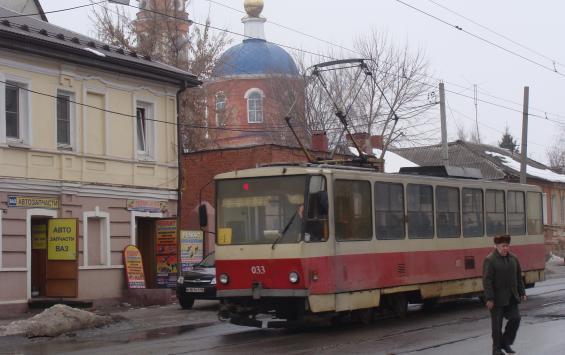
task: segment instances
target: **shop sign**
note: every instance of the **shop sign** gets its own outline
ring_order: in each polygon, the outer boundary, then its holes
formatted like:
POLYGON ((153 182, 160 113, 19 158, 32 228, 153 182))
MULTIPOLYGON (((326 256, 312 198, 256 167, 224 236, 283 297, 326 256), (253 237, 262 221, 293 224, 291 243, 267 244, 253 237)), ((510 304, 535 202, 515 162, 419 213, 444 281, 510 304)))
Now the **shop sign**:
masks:
POLYGON ((168 203, 164 201, 146 200, 140 200, 128 199, 126 205, 127 210, 154 213, 162 213, 168 211, 168 203))
POLYGON ((161 219, 156 222, 156 254, 157 280, 156 278, 157 287, 168 288, 172 288, 176 287, 177 270, 177 219, 161 219))
POLYGON ((60 219, 50 219, 48 222, 48 234, 47 238, 48 260, 76 260, 77 256, 77 219, 69 218, 64 218, 60 219))
POLYGON ((124 262, 126 274, 127 284, 129 289, 142 289, 146 288, 146 285, 143 267, 142 256, 138 248, 132 245, 129 245, 124 248, 123 253, 124 262))
POLYGON ((32 239, 32 249, 37 250, 35 249, 39 249, 43 250, 47 249, 47 225, 45 224, 39 224, 35 225, 32 225, 31 229, 32 239))
POLYGON ((194 264, 200 262, 203 258, 203 246, 204 234, 202 230, 186 231, 180 231, 180 257, 181 271, 189 271, 190 267, 194 264))
POLYGON ((7 207, 32 208, 55 209, 59 208, 59 198, 49 197, 23 196, 12 195, 8 195, 7 207))

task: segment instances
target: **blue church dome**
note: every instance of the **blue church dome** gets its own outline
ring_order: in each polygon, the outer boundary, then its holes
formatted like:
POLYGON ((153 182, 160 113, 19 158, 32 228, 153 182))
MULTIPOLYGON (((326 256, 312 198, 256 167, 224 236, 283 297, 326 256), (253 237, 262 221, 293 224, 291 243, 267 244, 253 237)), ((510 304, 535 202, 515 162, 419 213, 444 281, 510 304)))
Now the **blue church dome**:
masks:
POLYGON ((253 38, 244 40, 243 43, 230 48, 221 56, 213 71, 212 76, 217 77, 257 74, 280 74, 297 76, 299 74, 295 63, 291 56, 282 48, 265 40, 253 38))

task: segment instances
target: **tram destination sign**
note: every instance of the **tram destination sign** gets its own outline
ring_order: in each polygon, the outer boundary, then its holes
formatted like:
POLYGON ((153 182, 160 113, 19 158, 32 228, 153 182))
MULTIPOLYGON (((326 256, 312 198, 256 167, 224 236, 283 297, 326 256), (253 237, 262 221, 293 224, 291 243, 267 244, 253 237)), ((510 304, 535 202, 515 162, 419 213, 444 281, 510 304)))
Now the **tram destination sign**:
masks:
POLYGON ((7 207, 30 208, 59 209, 59 199, 54 197, 27 196, 13 195, 8 195, 7 207))

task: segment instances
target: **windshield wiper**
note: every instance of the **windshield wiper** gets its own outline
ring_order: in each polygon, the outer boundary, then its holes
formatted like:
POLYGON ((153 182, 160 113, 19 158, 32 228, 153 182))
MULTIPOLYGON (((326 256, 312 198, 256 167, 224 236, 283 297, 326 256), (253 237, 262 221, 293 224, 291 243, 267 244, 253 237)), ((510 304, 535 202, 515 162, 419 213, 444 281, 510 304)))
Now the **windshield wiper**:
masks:
POLYGON ((278 236, 276 240, 273 242, 272 247, 273 251, 278 242, 282 239, 289 228, 292 224, 295 219, 298 212, 299 211, 295 211, 295 212, 292 216, 289 221, 284 228, 280 236, 278 236))

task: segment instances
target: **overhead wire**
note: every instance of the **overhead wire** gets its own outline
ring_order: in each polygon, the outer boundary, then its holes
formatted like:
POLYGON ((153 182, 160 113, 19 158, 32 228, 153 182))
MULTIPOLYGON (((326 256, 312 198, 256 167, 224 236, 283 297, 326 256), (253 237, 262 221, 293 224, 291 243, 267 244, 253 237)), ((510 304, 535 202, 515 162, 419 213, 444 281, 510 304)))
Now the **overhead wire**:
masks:
POLYGON ((103 3, 107 0, 101 0, 103 1, 95 2, 97 3, 91 2, 92 3, 77 6, 60 9, 57 10, 45 11, 39 13, 23 14, 4 16, 0 17, 0 20, 7 19, 23 17, 40 16, 46 14, 48 14, 62 12, 73 10, 81 8, 88 7, 102 3, 103 3))

